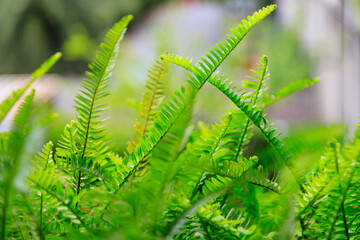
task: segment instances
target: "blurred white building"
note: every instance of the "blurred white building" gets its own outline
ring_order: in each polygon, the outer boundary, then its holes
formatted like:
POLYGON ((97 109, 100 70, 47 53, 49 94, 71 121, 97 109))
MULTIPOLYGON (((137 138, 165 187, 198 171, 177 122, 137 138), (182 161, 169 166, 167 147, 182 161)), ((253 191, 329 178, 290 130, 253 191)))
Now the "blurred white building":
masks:
POLYGON ((281 22, 289 27, 296 26, 299 30, 302 37, 302 43, 309 49, 311 56, 317 64, 316 68, 316 74, 321 77, 321 81, 318 86, 317 91, 320 96, 320 109, 323 120, 330 123, 345 123, 350 129, 354 129, 360 115, 360 50, 359 11, 354 6, 355 1, 347 0, 278 0, 279 16, 281 22))

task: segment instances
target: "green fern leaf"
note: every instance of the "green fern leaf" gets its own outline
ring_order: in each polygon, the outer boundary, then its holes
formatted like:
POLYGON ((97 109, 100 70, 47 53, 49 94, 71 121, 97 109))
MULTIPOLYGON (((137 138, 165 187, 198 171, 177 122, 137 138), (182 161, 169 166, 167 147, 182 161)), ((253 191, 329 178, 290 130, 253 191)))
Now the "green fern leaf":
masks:
POLYGON ((11 195, 14 187, 19 188, 23 186, 19 186, 22 179, 22 169, 28 165, 23 163, 26 159, 23 155, 26 137, 29 131, 29 127, 28 122, 30 115, 33 98, 34 98, 35 90, 32 90, 29 95, 27 95, 21 103, 14 118, 14 125, 12 130, 9 135, 7 146, 5 148, 6 152, 4 154, 1 158, 1 164, 4 170, 4 174, 0 180, 0 185, 2 192, 2 205, 1 228, 1 239, 5 239, 7 232, 8 209, 11 204, 11 195))
POLYGON ((261 132, 264 137, 274 148, 276 152, 282 160, 284 164, 288 167, 300 188, 302 188, 297 176, 293 170, 291 161, 290 160, 289 153, 285 147, 283 141, 280 140, 280 134, 276 134, 276 130, 271 128, 266 120, 263 115, 263 110, 257 110, 257 106, 251 106, 248 102, 246 97, 244 98, 242 93, 234 87, 231 86, 227 81, 216 75, 214 75, 209 81, 234 103, 251 121, 261 132))
POLYGON ((66 127, 60 145, 57 151, 57 160, 58 164, 62 162, 68 167, 72 169, 74 182, 77 194, 79 194, 82 186, 89 176, 82 176, 82 172, 73 170, 81 168, 87 172, 98 173, 100 163, 94 163, 102 160, 102 156, 108 151, 104 144, 103 125, 102 127, 101 113, 105 110, 106 104, 106 98, 108 94, 105 89, 112 74, 119 50, 119 46, 127 27, 133 16, 130 15, 123 18, 110 29, 105 37, 105 41, 100 45, 101 51, 98 52, 93 63, 89 65, 91 72, 86 72, 87 78, 82 83, 83 90, 80 90, 75 99, 75 108, 77 112, 77 121, 66 127))
POLYGON ((33 189, 40 191, 45 195, 51 196, 58 203, 57 207, 58 211, 62 212, 64 218, 70 220, 75 224, 79 224, 91 232, 91 231, 85 223, 81 214, 77 209, 76 204, 80 196, 76 196, 76 193, 72 190, 68 188, 66 190, 61 181, 59 176, 55 172, 55 168, 48 168, 40 171, 36 174, 32 174, 28 179, 33 189))
POLYGON ((31 78, 29 82, 25 84, 25 86, 19 89, 13 91, 8 98, 5 99, 0 105, 0 124, 4 118, 11 109, 21 97, 30 86, 38 79, 43 75, 50 70, 50 69, 58 60, 61 56, 61 53, 56 53, 47 60, 36 70, 31 74, 31 78))
POLYGON ((161 60, 156 60, 155 65, 148 71, 148 75, 149 79, 146 83, 146 90, 143 95, 140 107, 140 116, 144 121, 143 125, 138 119, 135 126, 135 131, 137 135, 134 140, 128 142, 127 149, 128 155, 135 150, 137 144, 140 140, 141 136, 146 136, 148 133, 148 128, 152 123, 156 115, 156 111, 162 100, 164 96, 164 92, 163 92, 165 85, 164 77, 169 70, 165 69, 168 67, 169 63, 165 61, 161 60))
POLYGON ((53 159, 53 150, 54 144, 50 141, 43 146, 42 151, 38 153, 38 156, 35 156, 35 165, 42 169, 46 169, 51 162, 53 162, 55 167, 55 163, 53 159))
POLYGON ((108 84, 109 78, 111 77, 118 53, 119 44, 123 37, 127 26, 132 18, 132 16, 127 16, 114 25, 105 36, 105 42, 100 45, 102 51, 98 51, 96 58, 93 63, 89 65, 91 72, 86 73, 88 79, 85 79, 82 83, 83 90, 76 96, 75 104, 75 108, 77 111, 78 128, 76 134, 81 145, 81 158, 91 156, 98 152, 101 148, 102 132, 102 121, 98 119, 101 117, 100 114, 105 108, 105 99, 109 95, 105 90, 108 84))
POLYGON ((262 107, 266 107, 278 101, 294 92, 307 88, 313 85, 319 81, 321 79, 317 78, 313 78, 315 79, 302 79, 292 82, 283 88, 277 91, 272 95, 271 96, 267 95, 264 96, 262 107))

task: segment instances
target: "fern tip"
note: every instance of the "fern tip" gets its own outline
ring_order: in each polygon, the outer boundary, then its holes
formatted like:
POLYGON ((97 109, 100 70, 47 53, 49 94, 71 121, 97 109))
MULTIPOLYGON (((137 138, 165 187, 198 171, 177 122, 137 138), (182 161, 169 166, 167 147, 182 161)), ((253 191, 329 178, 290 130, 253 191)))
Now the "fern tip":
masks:
POLYGON ((54 58, 58 59, 62 57, 62 53, 61 52, 57 52, 53 55, 54 57, 54 58))

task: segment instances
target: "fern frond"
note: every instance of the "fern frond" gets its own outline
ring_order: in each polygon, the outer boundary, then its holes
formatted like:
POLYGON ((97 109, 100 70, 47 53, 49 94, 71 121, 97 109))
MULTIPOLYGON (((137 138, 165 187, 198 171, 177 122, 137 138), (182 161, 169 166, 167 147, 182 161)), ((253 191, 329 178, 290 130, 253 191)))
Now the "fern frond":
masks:
POLYGON ((25 97, 23 102, 20 105, 14 118, 14 130, 17 131, 24 132, 26 131, 28 126, 28 122, 30 115, 32 102, 35 94, 35 90, 33 88, 32 91, 25 97))
POLYGON ((294 92, 307 88, 317 83, 320 79, 319 78, 315 78, 313 79, 300 79, 296 81, 290 83, 286 86, 280 89, 270 96, 268 95, 264 95, 263 100, 263 104, 261 106, 266 107, 278 101, 294 92))
POLYGON ((128 154, 134 151, 138 142, 142 136, 146 136, 148 133, 148 128, 153 121, 156 115, 156 111, 162 100, 164 96, 164 92, 163 91, 165 83, 164 78, 167 72, 170 71, 166 69, 170 63, 162 60, 155 60, 156 62, 154 66, 148 71, 148 75, 149 79, 145 84, 146 90, 143 95, 140 107, 140 116, 144 121, 143 125, 137 119, 135 126, 135 130, 136 134, 135 140, 128 142, 127 149, 128 154))
POLYGON ((5 170, 1 180, 5 182, 0 185, 3 189, 2 195, 3 199, 2 203, 1 234, 1 239, 5 239, 7 232, 7 218, 8 208, 11 203, 10 195, 17 181, 22 176, 18 176, 21 171, 21 168, 26 166, 25 165, 21 156, 24 150, 25 139, 29 131, 29 127, 28 122, 30 115, 32 103, 33 97, 34 99, 35 90, 32 90, 24 99, 20 105, 14 118, 14 129, 10 132, 8 140, 8 144, 6 147, 6 151, 2 159, 6 160, 1 162, 5 170))
POLYGON ((194 72, 193 66, 192 61, 193 63, 193 60, 188 58, 189 57, 183 58, 183 57, 178 55, 170 54, 166 53, 168 54, 165 54, 161 55, 161 59, 170 63, 172 63, 179 66, 180 67, 185 68, 183 69, 187 70, 191 72, 194 72))
MULTIPOLYGON (((267 56, 263 56, 259 61, 257 64, 257 68, 255 70, 251 69, 250 71, 254 73, 256 75, 254 76, 248 76, 248 80, 244 80, 242 81, 242 85, 244 88, 249 90, 243 96, 248 98, 251 105, 256 105, 256 107, 258 103, 262 101, 262 98, 266 89, 265 87, 266 81, 267 81, 269 77, 268 68, 268 58, 267 56)), ((260 106, 257 107, 260 108, 260 106)))
POLYGON ((242 176, 244 172, 245 172, 252 167, 258 162, 258 158, 256 157, 252 157, 248 159, 244 157, 242 157, 241 161, 229 161, 227 160, 221 163, 214 161, 206 162, 202 160, 199 161, 202 162, 198 165, 202 167, 202 169, 209 173, 211 173, 215 175, 218 175, 236 180, 239 180, 242 176))
POLYGON ((202 205, 213 199, 220 194, 221 194, 224 189, 221 190, 216 192, 212 193, 199 200, 191 206, 178 217, 173 223, 170 229, 166 235, 164 239, 168 240, 172 239, 173 236, 177 234, 186 222, 187 218, 190 216, 195 214, 202 205))
POLYGON ((3 155, 7 153, 8 151, 9 144, 9 140, 11 135, 11 132, 2 132, 4 133, 0 133, 0 155, 3 155))
POLYGON ((102 51, 98 52, 93 63, 89 65, 91 72, 86 73, 88 79, 84 79, 82 83, 83 90, 76 96, 75 104, 75 108, 77 111, 78 129, 76 133, 79 139, 79 144, 81 144, 81 158, 82 158, 94 155, 101 149, 100 143, 103 138, 102 133, 102 122, 100 119, 100 113, 104 111, 106 98, 108 94, 105 90, 108 84, 109 78, 111 77, 118 53, 119 44, 123 37, 127 26, 132 18, 132 16, 127 16, 122 19, 109 30, 105 37, 105 41, 100 46, 102 51))
POLYGON ((39 173, 31 175, 28 179, 33 189, 40 191, 44 194, 48 195, 55 199, 59 204, 60 206, 57 207, 58 210, 62 212, 63 216, 68 219, 75 224, 79 224, 83 226, 83 227, 91 232, 91 231, 85 223, 80 213, 76 208, 76 204, 80 196, 75 193, 74 191, 69 188, 65 188, 59 178, 56 174, 55 169, 50 168, 43 170, 39 173))
POLYGON ((219 210, 220 204, 211 204, 213 205, 208 205, 200 208, 197 215, 202 223, 202 224, 206 223, 210 237, 213 236, 217 236, 221 235, 225 239, 237 239, 246 237, 253 234, 257 226, 253 225, 245 229, 245 228, 240 225, 245 221, 245 218, 238 218, 234 220, 228 219, 221 214, 223 213, 219 210))
MULTIPOLYGON (((89 170, 89 165, 94 160, 100 161, 99 157, 106 153, 107 149, 104 144, 104 139, 101 113, 105 110, 106 104, 106 97, 109 95, 105 89, 112 74, 119 50, 119 46, 127 27, 133 16, 130 15, 123 18, 110 29, 106 35, 104 42, 100 45, 101 51, 98 52, 94 61, 89 66, 90 72, 85 72, 88 78, 83 80, 82 85, 83 90, 80 90, 75 99, 75 108, 77 112, 77 122, 65 128, 65 133, 62 140, 58 153, 60 159, 64 159, 74 165, 79 164, 89 170)), ((73 178, 77 182, 75 187, 77 194, 79 194, 83 178, 81 171, 73 174, 73 178)))
POLYGON ((205 184, 205 180, 212 176, 208 175, 206 171, 204 173, 203 164, 209 165, 211 161, 214 162, 213 158, 216 157, 217 152, 219 152, 221 142, 225 136, 226 133, 232 120, 232 115, 228 113, 224 118, 220 120, 220 122, 213 125, 211 130, 204 128, 200 136, 188 149, 191 159, 192 164, 196 163, 195 164, 195 168, 201 169, 202 173, 198 175, 198 179, 192 191, 190 199, 192 200, 194 198, 198 191, 202 189, 205 184))
POLYGON ((358 200, 356 187, 359 173, 358 162, 346 158, 348 155, 342 155, 340 145, 334 140, 329 142, 324 156, 318 164, 319 171, 306 177, 309 178, 303 186, 304 192, 299 194, 297 199, 299 203, 298 210, 298 217, 300 221, 302 229, 303 236, 316 236, 321 237, 326 236, 327 240, 334 237, 345 236, 349 239, 357 230, 353 228, 353 224, 356 220, 357 216, 357 205, 356 201, 358 200))
POLYGON ((191 61, 178 56, 174 57, 173 55, 163 55, 161 58, 183 67, 188 70, 191 69, 193 73, 197 71, 198 77, 208 79, 211 75, 247 34, 253 27, 268 15, 274 10, 276 9, 276 5, 269 5, 256 12, 252 16, 248 16, 247 20, 243 20, 243 24, 239 24, 236 28, 231 29, 232 35, 227 35, 228 38, 226 40, 219 43, 205 54, 206 58, 202 58, 195 66, 191 67, 191 61))
POLYGON ((35 165, 42 169, 46 169, 47 168, 49 163, 53 162, 55 167, 55 163, 53 159, 53 150, 54 144, 50 141, 44 145, 41 151, 35 157, 35 165))
POLYGON ((49 71, 52 66, 56 63, 61 56, 61 53, 58 52, 52 56, 47 60, 36 70, 31 74, 31 78, 29 82, 25 84, 25 86, 12 92, 9 97, 6 98, 0 105, 0 124, 4 118, 11 109, 26 91, 33 83, 47 72, 49 71))

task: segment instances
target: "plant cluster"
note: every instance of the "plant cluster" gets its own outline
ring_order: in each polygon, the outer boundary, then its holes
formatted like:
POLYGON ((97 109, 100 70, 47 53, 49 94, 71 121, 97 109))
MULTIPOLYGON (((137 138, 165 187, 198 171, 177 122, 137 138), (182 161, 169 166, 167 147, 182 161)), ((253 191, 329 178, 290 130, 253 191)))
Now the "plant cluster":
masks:
MULTIPOLYGON (((301 239, 357 239, 360 225, 358 206, 359 202, 359 182, 360 126, 356 131, 353 139, 343 146, 334 140, 330 140, 323 157, 309 167, 303 167, 301 158, 295 158, 287 142, 283 140, 265 117, 264 109, 291 93, 314 84, 318 79, 296 81, 272 94, 266 92, 266 83, 269 77, 267 56, 262 57, 252 76, 242 82, 242 88, 228 81, 217 69, 251 29, 275 9, 273 4, 256 12, 231 31, 225 40, 210 49, 196 64, 191 59, 169 54, 162 55, 148 73, 145 93, 138 105, 140 116, 135 125, 136 136, 130 141, 123 156, 118 155, 108 147, 103 122, 103 113, 106 108, 108 93, 106 89, 115 64, 120 42, 132 17, 125 17, 108 32, 94 61, 75 99, 76 118, 65 126, 61 140, 55 144, 51 141, 45 144, 40 152, 34 156, 39 130, 49 121, 49 117, 37 118, 32 116, 34 90, 25 96, 16 113, 12 131, 0 133, 1 239, 189 239, 289 239, 297 237, 301 239), (197 128, 191 127, 192 108, 196 95, 207 81, 226 96, 235 105, 219 122, 211 126, 201 125, 197 128), (254 129, 258 129, 264 138, 273 148, 279 163, 276 170, 269 170, 261 163, 268 161, 254 156, 247 156, 244 152, 252 139, 254 129), (163 95, 167 84, 166 75, 171 62, 188 71, 187 83, 169 97, 163 95)), ((22 88, 13 92, 0 106, 0 122, 35 80, 45 73, 61 57, 58 52, 32 74, 32 80, 22 88)))

